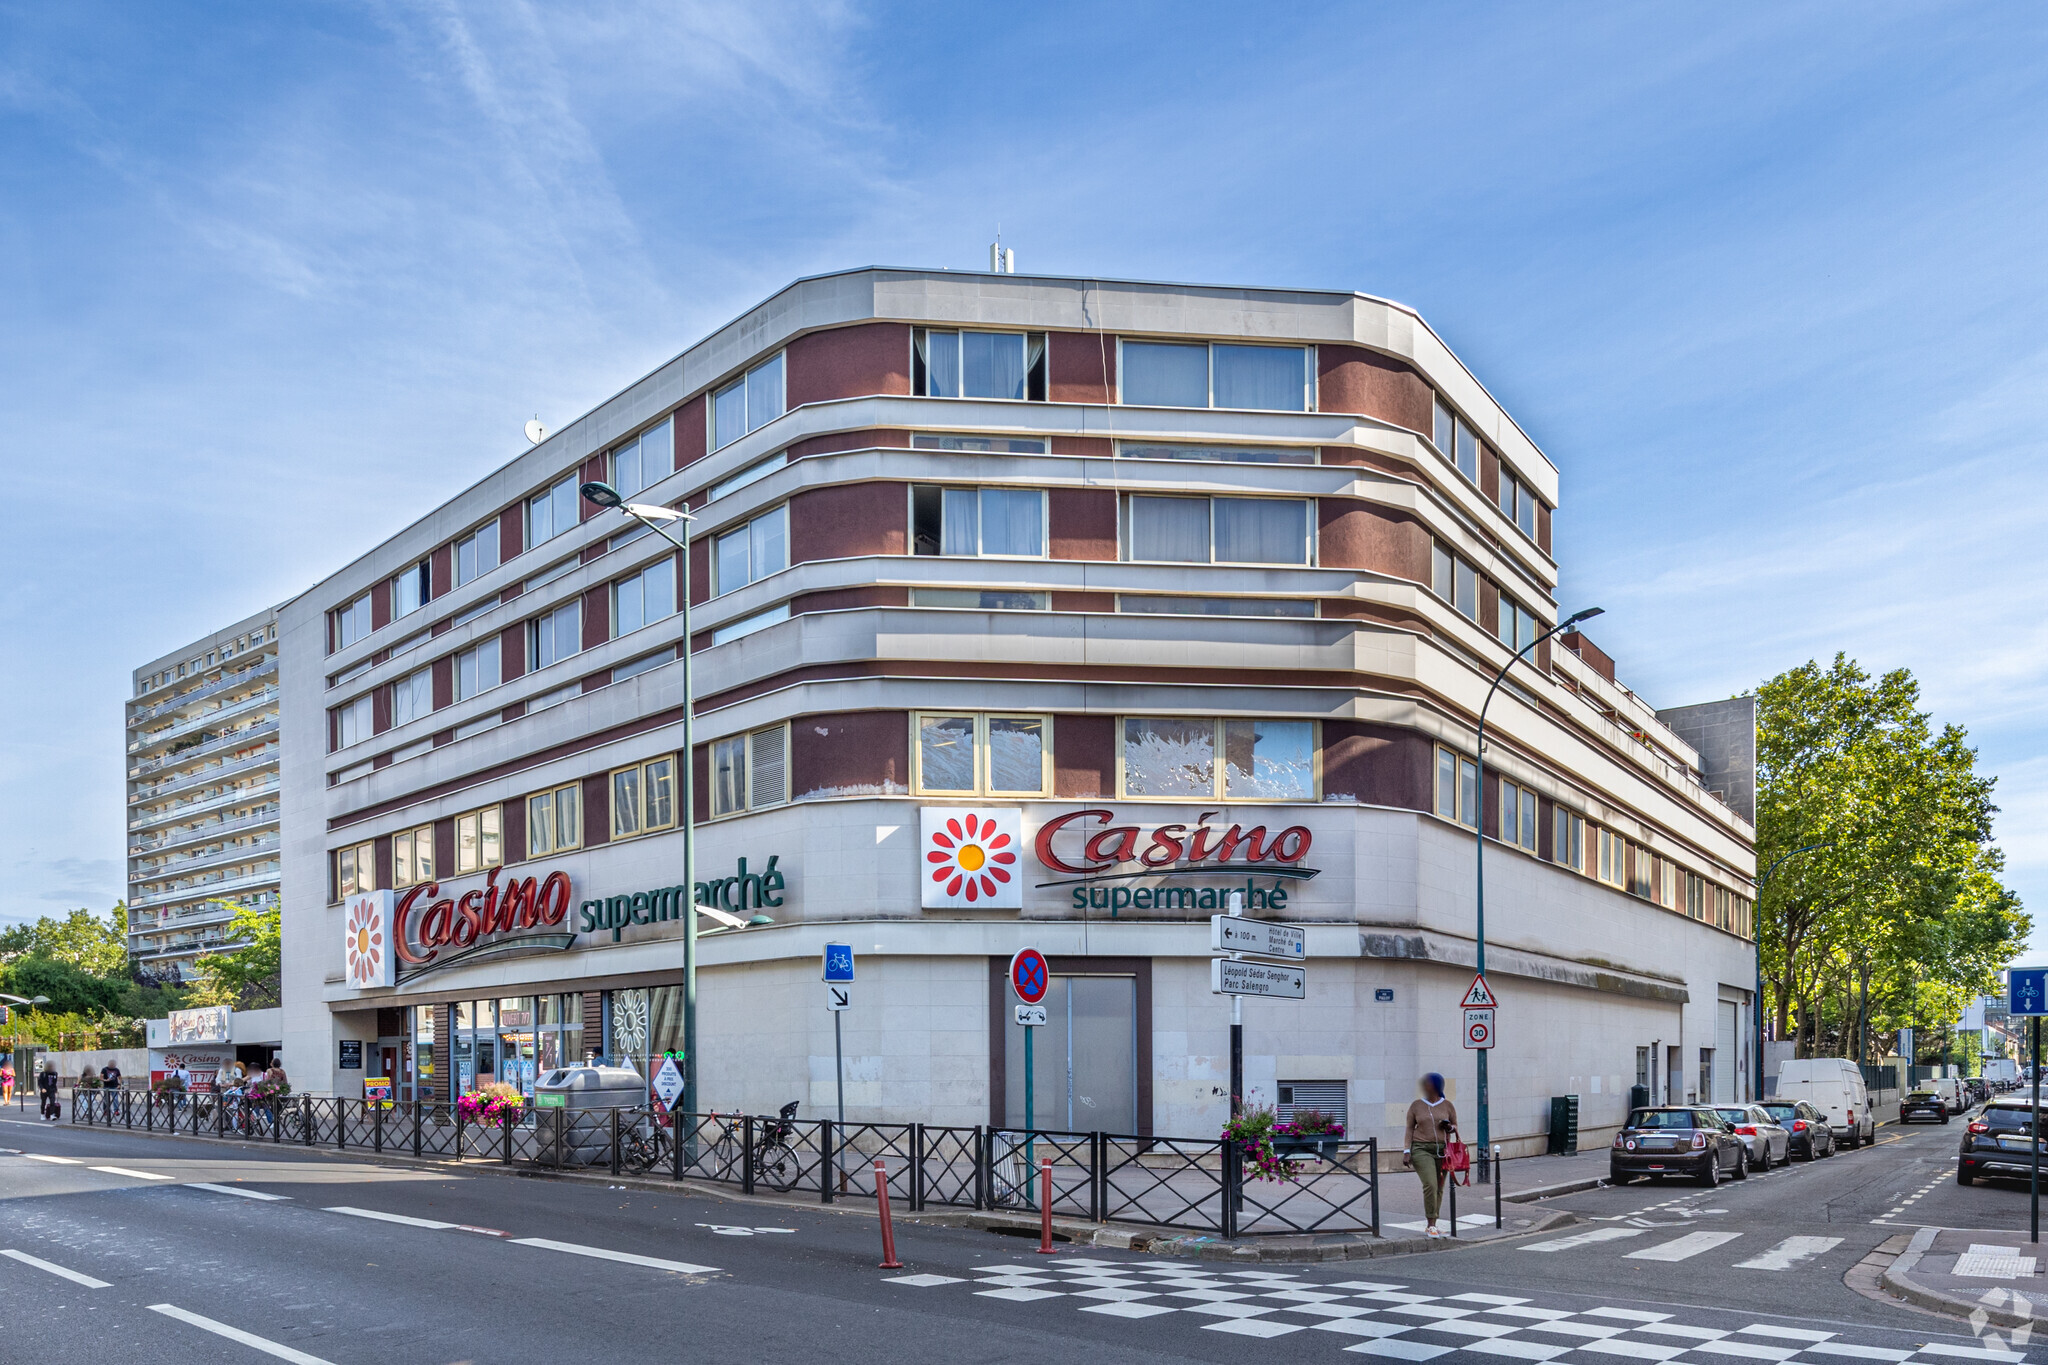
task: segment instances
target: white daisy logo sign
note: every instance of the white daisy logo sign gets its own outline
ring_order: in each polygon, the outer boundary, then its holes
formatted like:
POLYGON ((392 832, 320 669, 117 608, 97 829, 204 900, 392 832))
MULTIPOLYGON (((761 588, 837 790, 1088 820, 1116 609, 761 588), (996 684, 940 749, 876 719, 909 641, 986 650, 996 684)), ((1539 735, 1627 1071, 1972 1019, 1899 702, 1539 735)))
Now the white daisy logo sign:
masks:
POLYGON ((391 891, 385 890, 359 893, 349 897, 344 907, 345 935, 345 978, 349 985, 358 989, 394 986, 395 982, 395 962, 391 940, 391 891))
POLYGON ((989 810, 929 807, 921 809, 921 902, 924 908, 978 908, 1019 909, 1022 905, 1021 811, 1014 809, 989 810))

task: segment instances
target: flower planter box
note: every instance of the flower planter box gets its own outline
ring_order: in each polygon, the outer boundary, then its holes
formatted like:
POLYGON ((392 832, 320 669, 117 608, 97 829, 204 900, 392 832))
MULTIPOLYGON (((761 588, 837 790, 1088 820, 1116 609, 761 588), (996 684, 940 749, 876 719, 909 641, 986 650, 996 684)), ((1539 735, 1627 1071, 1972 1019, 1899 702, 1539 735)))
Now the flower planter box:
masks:
POLYGON ((1270 1140, 1275 1155, 1283 1158, 1303 1156, 1313 1157, 1326 1161, 1334 1160, 1341 1138, 1334 1136, 1310 1135, 1275 1135, 1270 1140))

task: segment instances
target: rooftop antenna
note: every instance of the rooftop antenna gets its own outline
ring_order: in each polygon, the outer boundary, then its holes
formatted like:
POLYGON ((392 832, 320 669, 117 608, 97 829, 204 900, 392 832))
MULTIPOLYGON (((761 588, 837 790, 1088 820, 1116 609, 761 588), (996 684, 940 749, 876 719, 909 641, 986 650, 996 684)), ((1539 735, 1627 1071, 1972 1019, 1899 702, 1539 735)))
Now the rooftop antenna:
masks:
POLYGON ((524 434, 531 444, 538 445, 545 439, 548 434, 547 430, 539 421, 537 415, 524 426, 524 434))
POLYGON ((990 246, 990 273, 1016 273, 1014 250, 1004 248, 1001 244, 1000 235, 1000 225, 998 225, 995 242, 990 246))

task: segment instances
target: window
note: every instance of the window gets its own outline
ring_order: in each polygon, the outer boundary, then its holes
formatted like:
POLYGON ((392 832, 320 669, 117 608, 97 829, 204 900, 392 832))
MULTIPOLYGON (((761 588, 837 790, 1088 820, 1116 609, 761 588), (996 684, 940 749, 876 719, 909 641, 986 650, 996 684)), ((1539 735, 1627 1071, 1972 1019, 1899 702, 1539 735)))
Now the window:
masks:
POLYGON ((1474 483, 1479 482, 1479 457, 1480 441, 1475 431, 1465 420, 1450 409, 1439 396, 1435 399, 1433 407, 1433 442, 1440 453, 1452 461, 1465 476, 1474 483))
POLYGON ((706 501, 717 499, 769 476, 787 465, 788 453, 783 451, 749 465, 735 474, 711 486, 706 501))
POLYGON ((499 560, 499 529, 497 521, 492 521, 456 543, 454 552, 455 582, 457 586, 468 583, 497 567, 499 560))
POLYGON ((495 637, 455 656, 454 675, 454 692, 456 701, 463 701, 497 686, 501 682, 500 659, 500 640, 495 637))
POLYGON ((1050 793, 1050 717, 1033 715, 951 714, 915 713, 912 720, 916 733, 916 780, 921 793, 950 795, 1042 795, 1050 793))
POLYGON ((1049 592, 1037 591, 912 588, 912 605, 921 608, 960 608, 990 610, 1049 610, 1049 592))
POLYGON ((1429 590, 1449 603, 1468 619, 1475 621, 1479 620, 1479 571, 1454 554, 1439 540, 1430 559, 1429 590))
POLYGON ((425 717, 433 711, 432 686, 432 672, 430 668, 422 668, 393 683, 392 724, 394 728, 425 717))
POLYGON ((766 424, 784 412, 784 354, 778 353, 716 392, 712 403, 713 449, 719 449, 766 424))
POLYGON ((1146 342, 1126 340, 1120 346, 1119 383, 1122 403, 1149 406, 1308 411, 1313 408, 1313 348, 1228 344, 1146 342))
POLYGON ((332 711, 334 722, 332 752, 347 748, 370 737, 373 731, 373 695, 366 694, 332 711))
POLYGON ((1193 719, 1128 717, 1123 719, 1118 779, 1124 797, 1219 798, 1237 800, 1310 801, 1316 800, 1315 729, 1313 722, 1258 719, 1193 719))
POLYGON ((404 887, 435 879, 433 825, 423 825, 415 828, 400 831, 393 835, 393 882, 395 887, 404 887))
POLYGON ((1503 592, 1499 597, 1497 635, 1503 644, 1512 650, 1520 651, 1533 645, 1540 630, 1535 617, 1503 592))
POLYGON ((913 553, 920 555, 995 555, 1041 557, 1047 555, 1045 496, 1042 491, 995 488, 967 488, 913 485, 911 491, 913 553))
POLYGON ((431 599, 431 560, 422 560, 395 577, 392 581, 394 617, 402 617, 416 610, 431 599))
MULTIPOLYGON (((334 649, 343 649, 367 637, 372 630, 371 595, 366 593, 350 604, 332 612, 334 649)), ((181 677, 186 675, 186 665, 180 663, 178 671, 181 677)))
POLYGON ((1215 598, 1127 594, 1118 596, 1118 611, 1126 613, 1300 618, 1312 618, 1316 615, 1315 602, 1308 600, 1260 598, 1215 598))
POLYGON ((1562 807, 1555 809, 1552 861, 1576 871, 1584 872, 1585 833, 1586 827, 1583 817, 1562 807))
POLYGON ((612 639, 628 635, 641 628, 676 614, 676 567, 674 558, 657 560, 640 571, 612 584, 612 639))
POLYGON ((579 847, 581 842, 580 784, 571 784, 527 798, 527 857, 535 858, 579 847))
POLYGON ((1502 512, 1532 541, 1537 537, 1537 502, 1529 487, 1518 479, 1503 466, 1501 470, 1498 504, 1502 512))
POLYGON ((1438 816, 1475 828, 1479 820, 1478 773, 1476 762, 1465 758, 1450 749, 1440 747, 1436 751, 1434 809, 1438 816))
POLYGON ((536 671, 581 651, 581 598, 568 602, 528 623, 528 671, 536 671))
POLYGON ((673 472, 674 458, 674 442, 672 420, 666 419, 634 439, 614 448, 611 453, 611 484, 622 497, 630 498, 673 472))
POLYGON ((714 537, 712 560, 713 579, 712 596, 721 595, 788 568, 787 527, 787 508, 779 507, 714 537))
POLYGON ((1646 899, 1654 899, 1653 873, 1658 859, 1646 849, 1636 844, 1628 844, 1629 859, 1627 874, 1627 888, 1630 894, 1646 899))
POLYGON ((789 605, 785 603, 714 629, 711 642, 715 646, 734 641, 790 619, 789 605))
POLYGON ((458 816, 455 822, 455 871, 458 876, 502 864, 502 808, 492 806, 458 816))
POLYGON ((1046 339, 1044 333, 1020 333, 916 329, 913 338, 913 392, 919 396, 980 398, 1044 401, 1046 396, 1046 339))
POLYGON ((673 826, 675 819, 674 778, 674 756, 665 756, 612 773, 612 834, 614 838, 628 837, 673 826))
POLYGON ((1686 873, 1686 897, 1685 910, 1689 917, 1696 919, 1706 919, 1705 903, 1707 883, 1696 874, 1686 873))
POLYGON ((776 806, 787 802, 787 728, 780 725, 714 742, 711 748, 711 814, 716 817, 776 806))
POLYGON ((579 499, 577 475, 573 473, 559 480, 543 492, 528 499, 526 505, 526 532, 525 547, 529 549, 574 528, 579 523, 579 499))
POLYGON ((1172 497, 1137 495, 1126 498, 1123 506, 1125 559, 1136 561, 1304 564, 1312 563, 1311 502, 1292 499, 1213 497, 1172 497))
POLYGON ((375 889, 375 850, 373 842, 338 849, 335 854, 335 900, 375 889))
POLYGON ((1018 453, 1045 454, 1049 445, 1044 438, 1030 438, 964 435, 941 433, 913 433, 912 448, 987 453, 1018 453))
POLYGON ((1626 874, 1626 840, 1608 830, 1599 827, 1596 832, 1597 859, 1595 875, 1601 882, 1616 886, 1623 886, 1626 874))
POLYGON ((1503 780, 1501 788, 1500 836, 1503 842, 1517 845, 1533 853, 1537 850, 1538 800, 1535 792, 1503 780))
POLYGON ((1116 453, 1123 458, 1160 459, 1254 463, 1312 465, 1316 463, 1316 451, 1311 448, 1257 447, 1167 444, 1119 441, 1116 453))

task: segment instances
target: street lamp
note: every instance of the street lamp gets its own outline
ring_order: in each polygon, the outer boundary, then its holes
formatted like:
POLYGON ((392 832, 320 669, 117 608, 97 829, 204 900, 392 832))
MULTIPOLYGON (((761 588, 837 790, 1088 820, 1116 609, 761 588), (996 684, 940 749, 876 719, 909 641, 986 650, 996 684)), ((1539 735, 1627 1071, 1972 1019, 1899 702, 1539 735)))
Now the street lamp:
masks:
MULTIPOLYGON (((663 523, 694 520, 691 514, 664 506, 629 503, 608 483, 593 480, 580 486, 581 497, 602 508, 615 508, 665 538, 680 551, 683 685, 681 812, 683 835, 683 880, 691 897, 690 910, 684 917, 683 1091, 680 1097, 682 1114, 697 1113, 698 1056, 697 1039, 697 930, 694 834, 693 668, 690 625, 691 563, 689 545, 670 534, 663 523)), ((647 1027, 650 1059, 653 1012, 650 987, 647 1027)))
MULTIPOLYGON (((1484 789, 1485 717, 1492 700, 1514 665, 1543 641, 1603 613, 1604 608, 1594 607, 1581 610, 1536 637, 1516 651, 1496 675, 1479 712, 1476 743, 1477 761, 1475 796, 1479 809, 1474 812, 1477 971, 1482 977, 1486 969, 1485 942, 1483 854, 1484 848, 1484 789)), ((1481 1048, 1477 1053, 1479 1180, 1483 1184, 1492 1180, 1491 1162, 1488 1062, 1489 1049, 1481 1048)))

